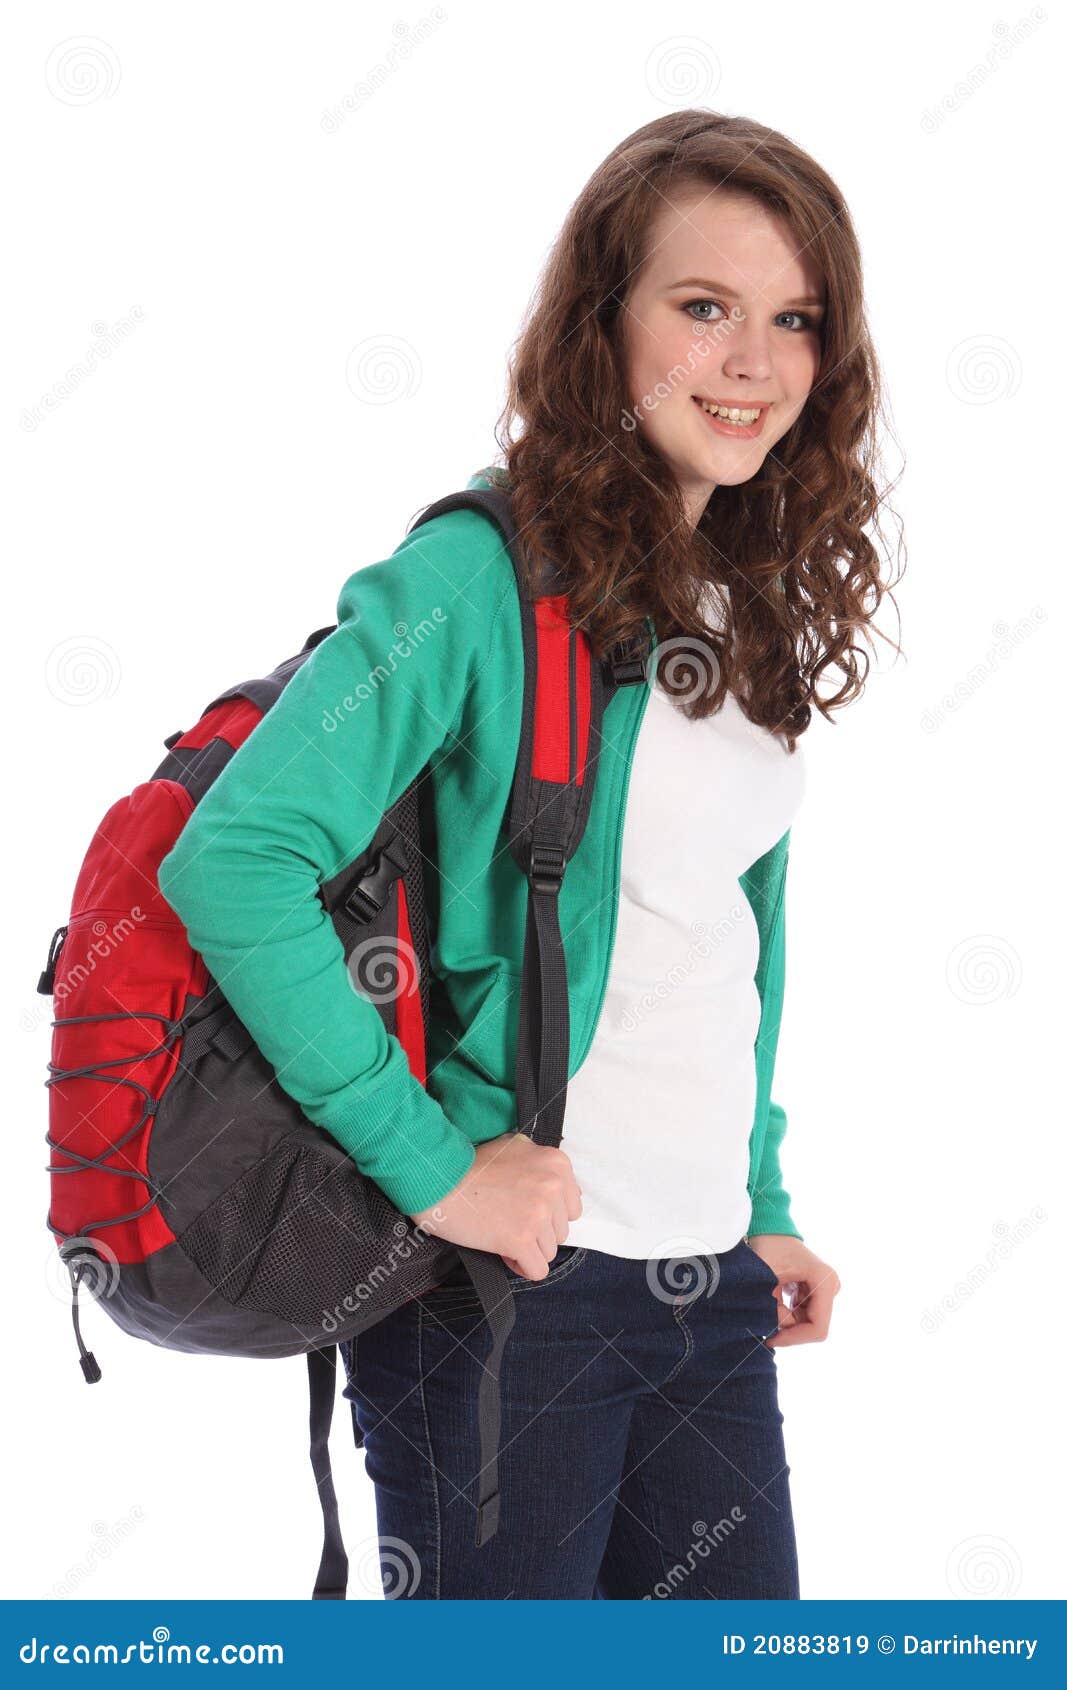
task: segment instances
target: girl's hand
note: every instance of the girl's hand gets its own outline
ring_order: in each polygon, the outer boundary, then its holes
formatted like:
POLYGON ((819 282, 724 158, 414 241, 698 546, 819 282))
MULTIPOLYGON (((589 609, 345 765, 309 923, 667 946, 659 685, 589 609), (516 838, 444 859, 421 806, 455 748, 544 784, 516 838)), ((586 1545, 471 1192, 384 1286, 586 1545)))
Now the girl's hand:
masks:
POLYGON ((559 1147, 536 1144, 528 1135, 513 1130, 476 1145, 473 1164, 460 1182, 431 1206, 410 1216, 426 1232, 458 1245, 474 1247, 499 1254, 511 1270, 532 1281, 545 1279, 560 1244, 566 1241, 570 1221, 582 1217, 582 1200, 568 1154, 559 1147))
POLYGON ((828 1336, 833 1302, 841 1287, 837 1273, 793 1235, 770 1235, 750 1236, 749 1245, 779 1278, 775 1294, 779 1304, 779 1330, 763 1340, 767 1347, 822 1341, 828 1336), (786 1293, 792 1293, 791 1306, 785 1300, 786 1293))

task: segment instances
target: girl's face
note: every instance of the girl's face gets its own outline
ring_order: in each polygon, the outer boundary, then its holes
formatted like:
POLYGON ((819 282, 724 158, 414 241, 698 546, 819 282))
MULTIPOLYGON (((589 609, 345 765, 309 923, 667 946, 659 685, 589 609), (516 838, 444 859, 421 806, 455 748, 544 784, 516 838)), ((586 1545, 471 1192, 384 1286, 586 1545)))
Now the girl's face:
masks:
POLYGON ((784 224, 752 199, 721 188, 693 190, 666 203, 652 225, 649 250, 624 307, 623 334, 631 412, 625 424, 643 430, 672 470, 680 484, 691 523, 695 526, 716 486, 741 484, 756 474, 767 454, 799 416, 818 372, 825 292, 821 273, 784 224), (712 404, 741 411, 740 422, 722 419, 709 411, 712 404))

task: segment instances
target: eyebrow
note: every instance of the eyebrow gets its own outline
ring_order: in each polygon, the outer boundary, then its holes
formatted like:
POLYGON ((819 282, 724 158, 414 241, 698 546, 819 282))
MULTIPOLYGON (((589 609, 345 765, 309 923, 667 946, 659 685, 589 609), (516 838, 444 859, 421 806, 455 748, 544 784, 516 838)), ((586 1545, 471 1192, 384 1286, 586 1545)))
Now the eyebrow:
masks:
MULTIPOLYGON (((702 288, 706 291, 720 293, 734 299, 741 298, 738 293, 723 283, 697 277, 689 277, 669 285, 668 291, 693 286, 702 288)), ((783 305, 790 307, 799 305, 823 308, 825 303, 822 297, 809 295, 785 301, 783 305)))

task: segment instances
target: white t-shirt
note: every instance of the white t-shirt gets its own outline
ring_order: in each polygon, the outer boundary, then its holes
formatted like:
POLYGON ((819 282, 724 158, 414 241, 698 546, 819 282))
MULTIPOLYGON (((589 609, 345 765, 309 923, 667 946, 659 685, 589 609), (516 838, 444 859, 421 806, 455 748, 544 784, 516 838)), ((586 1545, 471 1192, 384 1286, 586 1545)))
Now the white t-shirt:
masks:
POLYGON ((747 1182, 756 1090, 755 1049, 761 1005, 754 977, 760 948, 757 924, 738 877, 783 836, 793 820, 804 791, 803 743, 790 755, 784 737, 750 723, 731 693, 718 714, 691 722, 657 683, 651 691, 636 744, 624 821, 617 928, 603 1008, 587 1058, 569 1083, 562 1142, 582 1191, 583 1215, 570 1225, 566 1242, 625 1257, 656 1259, 723 1252, 739 1243, 751 1218, 747 1182))

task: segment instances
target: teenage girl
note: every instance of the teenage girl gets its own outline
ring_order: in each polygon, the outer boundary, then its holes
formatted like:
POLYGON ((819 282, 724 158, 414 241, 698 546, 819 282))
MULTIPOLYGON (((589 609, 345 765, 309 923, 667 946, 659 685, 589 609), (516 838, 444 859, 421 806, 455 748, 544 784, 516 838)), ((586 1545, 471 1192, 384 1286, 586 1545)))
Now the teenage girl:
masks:
MULTIPOLYGON (((855 644, 886 590, 865 526, 880 499, 867 469, 878 404, 878 370, 863 315, 860 256, 845 202, 823 169, 785 137, 752 121, 684 110, 639 129, 609 155, 582 191, 557 239, 512 363, 504 431, 506 476, 523 540, 568 565, 572 617, 608 643, 652 614, 662 654, 636 745, 625 813, 617 926, 605 1002, 588 1055, 568 1086, 563 1148, 553 1151, 518 1135, 478 1145, 470 1174, 414 1219, 450 1241, 484 1246, 506 1235, 519 1290, 505 1373, 501 1476, 511 1527, 475 1548, 468 1523, 478 1441, 472 1412, 486 1336, 461 1274, 360 1337, 354 1397, 376 1483, 386 1594, 414 1598, 796 1598, 797 1558, 775 1375, 775 1350, 826 1338, 839 1277, 799 1236, 781 1180, 753 1193, 749 1177, 760 1001, 754 987, 756 921, 738 877, 788 832, 804 790, 799 740, 812 719, 861 691, 855 644), (828 704, 815 685, 831 664, 845 679, 828 704)), ((780 1140, 785 1114, 773 1104, 770 1132, 780 1140)))
POLYGON ((858 648, 887 589, 870 536, 882 494, 873 477, 879 374, 865 320, 857 236, 835 182, 787 137, 750 120, 686 109, 643 126, 603 160, 568 213, 513 354, 497 464, 480 478, 507 486, 525 555, 549 558, 566 576, 568 614, 598 657, 652 624, 657 644, 646 682, 608 704, 591 819, 563 886, 587 869, 596 892, 563 928, 576 1033, 561 1147, 517 1133, 503 1066, 513 1024, 513 918, 527 891, 499 828, 513 773, 522 655, 514 579, 489 522, 477 512, 448 513, 415 530, 396 557, 351 577, 338 622, 209 793, 196 850, 167 894, 283 1082, 405 1213, 437 1237, 503 1256, 517 1311, 501 1375, 500 1527, 481 1544, 471 1531, 479 1470, 478 1388, 491 1340, 463 1266, 344 1346, 348 1384, 376 1491, 380 1569, 388 1598, 797 1598, 798 1564, 776 1379, 777 1351, 826 1338, 840 1279, 799 1235, 779 1162, 786 1112, 769 1096, 783 992, 785 860, 804 784, 800 742, 811 722, 859 696, 865 676, 858 648), (350 861, 392 795, 434 755, 439 1002, 489 1032, 434 1059, 426 1088, 414 1083, 378 1014, 352 996, 335 934, 303 889, 311 870, 350 861), (338 700, 363 660, 372 672, 347 709, 355 725, 339 755, 338 700), (403 661, 376 650, 396 626, 408 634, 403 661), (604 873, 622 827, 617 885, 604 873))

